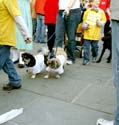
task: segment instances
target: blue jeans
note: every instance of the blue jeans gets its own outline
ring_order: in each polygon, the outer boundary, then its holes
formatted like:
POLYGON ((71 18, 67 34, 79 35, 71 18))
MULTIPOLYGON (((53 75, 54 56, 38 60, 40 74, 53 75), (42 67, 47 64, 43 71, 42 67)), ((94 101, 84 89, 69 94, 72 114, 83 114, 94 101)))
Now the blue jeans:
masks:
POLYGON ((16 71, 16 70, 12 61, 10 58, 10 46, 4 46, 0 45, 0 70, 3 69, 3 71, 7 74, 9 79, 9 83, 13 86, 17 86, 21 84, 21 79, 17 72, 16 71))
POLYGON ((112 20, 112 62, 113 76, 114 79, 113 80, 116 87, 116 91, 117 101, 117 106, 115 114, 115 125, 119 125, 119 21, 112 20))
POLYGON ((36 33, 35 42, 44 42, 45 43, 46 42, 45 38, 46 26, 44 23, 44 15, 37 14, 37 22, 36 33))
POLYGON ((68 59, 74 62, 75 60, 75 51, 76 43, 75 39, 77 27, 81 19, 81 12, 79 8, 78 9, 74 9, 70 10, 70 12, 66 19, 62 17, 64 11, 63 10, 59 10, 57 17, 56 26, 56 35, 55 44, 56 48, 58 46, 62 47, 63 46, 64 38, 64 34, 66 33, 68 38, 68 42, 67 51, 68 59))
POLYGON ((97 57, 98 53, 98 41, 90 40, 84 40, 84 60, 89 61, 90 61, 90 46, 91 44, 92 57, 98 58, 97 57))

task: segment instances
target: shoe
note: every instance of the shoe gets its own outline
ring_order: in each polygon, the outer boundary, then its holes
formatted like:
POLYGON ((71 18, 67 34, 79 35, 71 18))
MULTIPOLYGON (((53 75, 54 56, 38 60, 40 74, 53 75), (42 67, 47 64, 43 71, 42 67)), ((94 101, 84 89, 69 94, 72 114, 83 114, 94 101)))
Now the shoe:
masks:
POLYGON ((103 119, 99 119, 98 118, 97 123, 96 125, 114 125, 114 121, 110 121, 103 119))
POLYGON ((69 60, 67 60, 66 64, 69 65, 73 64, 73 61, 69 60))
POLYGON ((24 68, 26 66, 23 64, 18 64, 18 68, 24 68))
POLYGON ((88 65, 89 63, 89 61, 85 60, 83 60, 83 65, 88 65))
POLYGON ((6 91, 10 91, 15 89, 19 89, 23 86, 21 85, 17 86, 13 86, 10 84, 5 84, 7 85, 3 86, 3 90, 6 91))
POLYGON ((93 63, 96 63, 96 57, 93 57, 92 60, 93 63))

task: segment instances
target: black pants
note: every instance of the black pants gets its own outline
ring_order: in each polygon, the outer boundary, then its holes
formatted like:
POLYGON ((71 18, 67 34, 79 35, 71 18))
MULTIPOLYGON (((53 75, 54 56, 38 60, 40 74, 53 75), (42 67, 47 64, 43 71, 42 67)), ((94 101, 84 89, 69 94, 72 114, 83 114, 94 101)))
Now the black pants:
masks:
POLYGON ((48 31, 47 34, 48 36, 47 41, 48 39, 47 43, 49 51, 51 52, 53 47, 54 47, 55 39, 55 24, 47 24, 48 31))

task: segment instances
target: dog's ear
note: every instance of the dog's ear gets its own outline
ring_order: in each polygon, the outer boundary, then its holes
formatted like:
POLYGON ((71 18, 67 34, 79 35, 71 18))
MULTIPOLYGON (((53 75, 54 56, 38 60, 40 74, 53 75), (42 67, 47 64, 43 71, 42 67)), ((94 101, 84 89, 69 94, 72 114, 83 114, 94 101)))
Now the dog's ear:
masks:
POLYGON ((24 60, 28 60, 28 63, 25 65, 28 67, 33 67, 36 63, 35 57, 31 54, 29 53, 24 53, 23 52, 22 57, 23 62, 24 60))
POLYGON ((36 60, 34 56, 32 55, 30 55, 30 62, 28 63, 29 67, 31 67, 35 66, 36 62, 36 60))

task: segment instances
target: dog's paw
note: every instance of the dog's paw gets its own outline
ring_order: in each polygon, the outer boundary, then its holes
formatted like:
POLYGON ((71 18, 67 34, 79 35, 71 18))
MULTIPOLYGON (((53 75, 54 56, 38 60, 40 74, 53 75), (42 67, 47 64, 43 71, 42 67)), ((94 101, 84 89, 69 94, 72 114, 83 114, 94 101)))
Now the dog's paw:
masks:
POLYGON ((36 78, 36 75, 32 75, 31 78, 32 79, 36 78))
POLYGON ((59 79, 60 77, 60 75, 56 75, 56 78, 59 79))
POLYGON ((44 78, 47 79, 49 78, 49 75, 45 75, 44 78))

